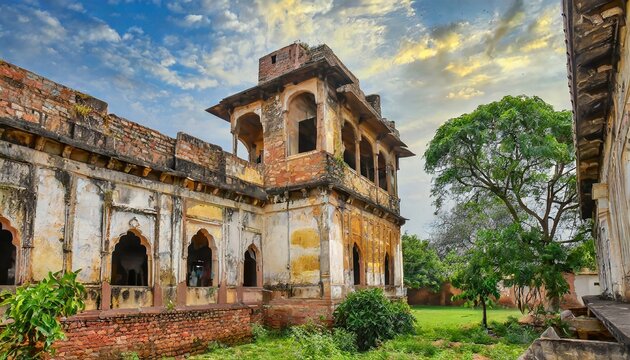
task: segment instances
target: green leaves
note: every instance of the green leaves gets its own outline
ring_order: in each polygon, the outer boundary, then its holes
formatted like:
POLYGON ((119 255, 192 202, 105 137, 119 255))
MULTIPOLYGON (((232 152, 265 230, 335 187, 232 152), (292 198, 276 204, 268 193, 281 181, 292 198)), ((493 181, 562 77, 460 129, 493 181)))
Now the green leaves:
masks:
POLYGON ((54 352, 52 346, 54 342, 65 338, 59 321, 59 317, 66 317, 74 315, 85 308, 84 302, 85 290, 84 286, 75 280, 79 271, 62 274, 63 272, 49 273, 48 277, 34 285, 26 284, 17 288, 15 295, 5 292, 0 296, 3 300, 0 305, 8 307, 2 319, 3 321, 10 320, 0 335, 0 360, 11 359, 38 359, 54 352))
POLYGON ((355 334, 358 348, 364 350, 379 346, 383 341, 391 339, 400 334, 408 334, 414 331, 415 320, 406 302, 387 300, 381 288, 372 288, 350 293, 334 312, 335 326, 346 330, 355 334))
POLYGON ((445 270, 443 265, 434 249, 430 247, 429 242, 425 240, 421 240, 415 235, 409 235, 405 233, 402 237, 403 269, 405 286, 409 288, 419 288, 426 287, 438 291, 443 283, 445 270))

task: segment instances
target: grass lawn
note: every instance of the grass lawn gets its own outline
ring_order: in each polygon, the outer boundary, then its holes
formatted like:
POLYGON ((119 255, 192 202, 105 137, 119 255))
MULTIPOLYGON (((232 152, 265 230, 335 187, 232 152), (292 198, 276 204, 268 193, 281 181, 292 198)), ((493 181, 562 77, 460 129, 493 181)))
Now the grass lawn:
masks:
MULTIPOLYGON (((418 321, 417 331, 416 335, 402 336, 385 343, 378 349, 363 353, 348 355, 348 359, 441 359, 482 360, 486 359, 507 360, 517 359, 530 344, 514 344, 520 340, 528 341, 527 337, 521 340, 517 337, 505 338, 490 337, 479 326, 482 316, 481 310, 457 307, 414 306, 413 312, 418 321)), ((216 349, 204 355, 194 357, 190 359, 297 359, 295 348, 296 344, 286 335, 278 334, 251 344, 216 349)), ((488 311, 488 321, 505 322, 509 316, 520 317, 518 310, 506 309, 494 309, 488 311)))

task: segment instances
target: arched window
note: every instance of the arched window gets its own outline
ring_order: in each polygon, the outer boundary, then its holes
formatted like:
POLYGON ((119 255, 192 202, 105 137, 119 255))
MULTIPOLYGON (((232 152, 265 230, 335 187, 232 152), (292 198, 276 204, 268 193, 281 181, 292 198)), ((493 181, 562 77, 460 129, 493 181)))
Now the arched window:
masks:
POLYGON ((362 271, 360 251, 356 243, 355 243, 353 247, 353 271, 354 285, 360 285, 361 283, 361 271, 362 271))
POLYGON ((314 95, 310 93, 302 93, 290 101, 287 118, 289 155, 291 155, 316 150, 317 140, 317 107, 314 95))
POLYGON ((112 255, 112 278, 111 276, 112 285, 127 286, 148 286, 148 249, 142 243, 140 238, 130 230, 126 235, 122 236, 116 245, 112 255))
POLYGON ((214 285, 215 272, 213 258, 213 252, 210 246, 211 239, 200 230, 192 237, 190 245, 188 246, 187 265, 187 285, 190 287, 210 287, 214 285))
POLYGON ((390 276, 391 276, 390 269, 390 262, 388 253, 385 254, 384 267, 384 285, 390 285, 391 281, 390 276))
POLYGON ((343 158, 345 163, 349 165, 352 169, 356 169, 356 137, 355 132, 352 126, 346 121, 342 129, 342 141, 344 149, 343 154, 343 158))
POLYGON ((237 137, 246 149, 248 153, 247 160, 253 163, 262 163, 263 159, 264 142, 263 129, 259 116, 254 113, 248 113, 248 114, 241 116, 237 121, 235 132, 237 137))
POLYGON ((373 182, 375 181, 373 152, 371 144, 363 137, 360 142, 360 167, 361 175, 367 178, 373 182))
POLYGON ((258 285, 257 255, 255 249, 252 244, 247 250, 244 254, 243 280, 243 287, 257 287, 258 285))
POLYGON ((0 285, 15 285, 16 265, 16 259, 17 251, 16 247, 13 243, 13 234, 8 230, 3 228, 0 222, 0 285))
POLYGON ((395 195, 397 193, 395 179, 396 173, 395 175, 396 169, 397 168, 393 165, 390 165, 389 168, 389 177, 388 175, 389 183, 389 191, 390 193, 395 195))
POLYGON ((378 171, 379 187, 386 191, 388 190, 388 184, 387 165, 384 154, 380 151, 377 158, 378 166, 378 171))

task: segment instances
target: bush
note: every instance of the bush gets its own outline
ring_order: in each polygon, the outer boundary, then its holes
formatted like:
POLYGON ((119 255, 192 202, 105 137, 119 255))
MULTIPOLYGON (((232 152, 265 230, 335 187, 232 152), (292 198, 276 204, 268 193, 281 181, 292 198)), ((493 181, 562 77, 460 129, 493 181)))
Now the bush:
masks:
POLYGON ((338 349, 334 340, 330 333, 324 330, 320 331, 317 327, 301 325, 291 328, 290 337, 297 345, 297 358, 302 359, 314 360, 334 358, 335 357, 340 357, 341 351, 338 349))
POLYGON ((408 305, 402 302, 392 302, 387 299, 381 289, 376 288, 357 291, 350 294, 337 308, 334 313, 335 326, 346 330, 355 334, 358 349, 363 351, 380 345, 383 341, 391 339, 399 334, 412 333, 416 321, 412 314, 408 305))
POLYGON ((503 338, 506 343, 513 344, 530 344, 539 336, 538 332, 531 327, 531 326, 519 324, 517 318, 510 316, 506 322, 502 324, 495 322, 492 323, 492 328, 495 334, 503 338))
POLYGON ((252 326, 252 335, 254 342, 267 339, 269 335, 269 331, 263 326, 255 322, 252 326))
POLYGON ((333 329, 332 336, 334 342, 337 348, 343 352, 352 353, 356 353, 358 349, 356 341, 356 335, 353 333, 341 328, 333 329))
POLYGON ((47 278, 34 285, 27 284, 17 288, 15 295, 5 292, 0 296, 3 300, 0 306, 7 306, 6 312, 2 318, 3 321, 11 320, 0 334, 0 359, 35 359, 44 357, 46 353, 54 355, 53 342, 65 338, 59 319, 63 317, 71 316, 84 309, 84 298, 86 293, 83 285, 77 282, 76 278, 79 271, 62 274, 61 272, 49 273, 47 278))

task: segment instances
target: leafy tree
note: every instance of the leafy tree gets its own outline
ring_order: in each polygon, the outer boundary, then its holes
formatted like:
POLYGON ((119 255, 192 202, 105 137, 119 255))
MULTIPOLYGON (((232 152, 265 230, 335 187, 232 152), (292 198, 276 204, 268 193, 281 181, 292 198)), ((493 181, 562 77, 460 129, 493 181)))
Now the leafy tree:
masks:
POLYGON ((15 294, 3 292, 1 306, 8 306, 2 320, 10 320, 0 335, 0 359, 34 359, 43 358, 48 354, 53 354, 54 350, 52 346, 54 342, 65 338, 59 319, 63 317, 71 316, 84 309, 85 288, 76 281, 78 271, 62 274, 61 272, 49 273, 48 277, 34 285, 27 284, 17 288, 15 294))
MULTIPOLYGON (((425 153, 425 170, 434 175, 432 193, 439 210, 446 199, 467 203, 481 198, 501 202, 513 221, 527 236, 520 236, 511 256, 515 260, 521 260, 520 252, 528 252, 542 257, 535 267, 525 274, 503 273, 506 278, 515 277, 513 284, 520 289, 544 287, 549 298, 558 298, 567 289, 566 282, 559 272, 572 268, 567 261, 568 244, 583 241, 583 234, 578 222, 575 162, 572 134, 571 112, 557 111, 538 97, 507 96, 499 101, 480 106, 473 112, 449 120, 438 129, 425 153), (536 241, 528 242, 534 231, 536 241)), ((515 269, 529 266, 523 261, 519 264, 513 263, 507 267, 515 269)))
MULTIPOLYGON (((487 329, 487 306, 492 297, 498 298, 500 295, 498 285, 501 280, 501 276, 495 263, 492 258, 487 256, 488 250, 485 245, 485 241, 481 240, 475 243, 475 246, 468 250, 454 271, 451 281, 454 286, 462 290, 461 294, 454 296, 454 298, 467 300, 481 305, 483 311, 482 324, 487 329)), ((480 236, 482 237, 487 234, 481 231, 480 236)))
POLYGON ((428 241, 419 239, 416 235, 410 235, 406 233, 402 236, 403 269, 405 286, 412 288, 429 288, 438 292, 445 278, 444 277, 445 269, 436 252, 430 245, 428 241))
POLYGON ((458 254, 462 254, 474 245, 478 230, 481 229, 492 229, 508 225, 512 223, 512 219, 504 206, 496 201, 489 201, 489 199, 476 199, 473 201, 458 203, 447 211, 439 212, 437 219, 432 225, 432 232, 430 238, 431 246, 436 249, 437 253, 442 259, 452 251, 458 254))

